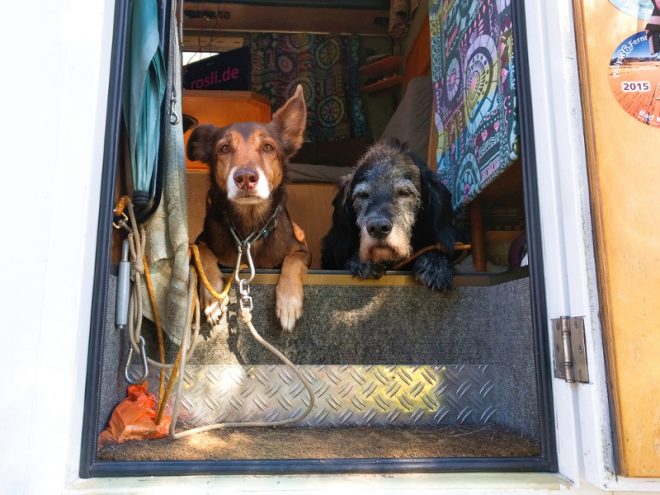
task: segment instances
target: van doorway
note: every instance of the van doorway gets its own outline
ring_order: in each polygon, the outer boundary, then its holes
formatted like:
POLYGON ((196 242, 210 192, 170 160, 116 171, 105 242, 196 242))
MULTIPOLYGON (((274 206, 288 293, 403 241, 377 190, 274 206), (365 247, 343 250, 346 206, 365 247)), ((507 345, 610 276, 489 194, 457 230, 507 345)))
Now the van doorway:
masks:
MULTIPOLYGON (((118 105, 110 105, 91 337, 81 473, 85 476, 279 472, 556 471, 546 320, 523 1, 474 0, 470 2, 362 0, 333 2, 244 0, 221 2, 186 0, 175 6, 163 0, 158 5, 162 46, 168 46, 169 32, 180 32, 183 66, 180 94, 185 143, 196 125, 210 123, 219 127, 243 120, 267 122, 298 85, 303 85, 309 117, 304 145, 288 164, 287 208, 292 219, 304 230, 313 260, 304 282, 305 312, 292 333, 282 331, 275 315, 275 291, 279 270, 258 270, 251 286, 254 327, 297 366, 313 393, 315 405, 308 412, 309 397, 294 374, 255 340, 238 315, 239 298, 232 294, 221 326, 214 328, 204 321, 183 370, 176 425, 177 432, 222 423, 264 422, 262 426, 220 428, 180 438, 169 437, 120 443, 99 443, 99 437, 126 394, 125 368, 131 377, 139 375, 139 362, 127 365, 131 339, 115 326, 117 275, 125 233, 112 228, 114 205, 134 184, 124 151, 127 145, 118 105), (344 270, 326 270, 321 264, 321 244, 332 222, 332 201, 344 178, 373 143, 385 138, 403 141, 434 171, 438 171, 452 193, 459 250, 453 256, 455 274, 452 290, 438 293, 418 283, 407 268, 389 271, 378 280, 360 280, 344 270), (459 118, 438 101, 448 91, 463 96, 459 118), (501 22, 498 32, 468 32, 487 18, 501 22), (273 428, 266 424, 301 415, 297 423, 273 428), (449 55, 437 48, 454 44, 463 51, 449 55), (470 142, 461 136, 461 127, 474 126, 470 142), (507 119, 508 135, 496 133, 507 119), (464 46, 455 40, 463 36, 472 43, 464 46)), ((187 234, 192 243, 202 230, 211 178, 205 164, 185 159, 187 234)), ((113 73, 120 75, 126 53, 125 30, 131 4, 119 1, 116 10, 113 73)), ((146 311, 142 331, 147 356, 160 355, 155 320, 146 311)), ((168 333, 166 321, 162 350, 165 363, 176 363, 182 339, 168 333)), ((109 98, 118 103, 127 88, 117 75, 109 98)), ((159 391, 159 378, 156 370, 144 381, 148 391, 159 391)), ((153 184, 154 196, 162 195, 167 178, 164 173, 153 184)), ((156 210, 160 199, 156 198, 147 209, 156 210)))

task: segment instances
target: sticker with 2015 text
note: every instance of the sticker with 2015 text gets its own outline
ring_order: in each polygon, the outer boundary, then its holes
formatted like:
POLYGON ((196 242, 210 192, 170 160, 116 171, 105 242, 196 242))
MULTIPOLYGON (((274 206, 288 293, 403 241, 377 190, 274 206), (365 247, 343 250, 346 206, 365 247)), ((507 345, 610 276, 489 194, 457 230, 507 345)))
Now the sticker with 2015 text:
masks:
POLYGON ((625 81, 621 83, 621 90, 624 92, 647 92, 651 91, 651 85, 649 81, 639 81, 635 82, 625 81))

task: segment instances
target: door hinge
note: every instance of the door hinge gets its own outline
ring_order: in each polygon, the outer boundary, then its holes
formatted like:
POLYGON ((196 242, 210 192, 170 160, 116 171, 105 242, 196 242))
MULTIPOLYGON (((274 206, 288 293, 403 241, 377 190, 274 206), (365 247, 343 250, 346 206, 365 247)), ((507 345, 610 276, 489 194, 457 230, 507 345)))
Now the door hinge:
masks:
POLYGON ((554 376, 564 380, 569 383, 579 382, 587 384, 589 380, 588 373, 584 321, 583 317, 571 317, 563 316, 552 320, 554 347, 554 376))

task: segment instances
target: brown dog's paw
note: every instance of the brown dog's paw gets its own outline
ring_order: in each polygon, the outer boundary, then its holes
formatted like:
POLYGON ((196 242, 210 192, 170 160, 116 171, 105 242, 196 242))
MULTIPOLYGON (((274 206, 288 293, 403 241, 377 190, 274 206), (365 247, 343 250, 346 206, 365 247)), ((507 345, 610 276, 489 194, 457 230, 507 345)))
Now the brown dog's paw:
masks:
MULTIPOLYGON (((200 290, 200 305, 203 311, 207 321, 213 328, 220 324, 222 317, 226 310, 228 299, 226 297, 222 303, 212 296, 206 288, 202 286, 200 290)), ((222 291, 222 287, 213 289, 217 292, 222 291)))
POLYGON ((302 316, 303 308, 303 299, 302 290, 298 291, 292 291, 286 290, 279 285, 278 286, 276 292, 276 314, 284 331, 291 331, 293 330, 298 319, 302 316))

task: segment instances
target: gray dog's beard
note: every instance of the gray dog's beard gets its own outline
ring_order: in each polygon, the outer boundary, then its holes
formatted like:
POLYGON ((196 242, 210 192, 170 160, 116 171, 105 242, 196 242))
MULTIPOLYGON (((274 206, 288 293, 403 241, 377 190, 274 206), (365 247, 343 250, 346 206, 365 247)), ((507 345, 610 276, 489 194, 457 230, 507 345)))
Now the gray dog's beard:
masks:
POLYGON ((393 249, 387 246, 373 246, 369 251, 369 261, 383 264, 390 265, 394 263, 401 258, 395 253, 393 249))
POLYGON ((359 259, 364 262, 368 262, 386 264, 393 264, 406 258, 412 254, 412 247, 410 244, 410 235, 403 229, 395 225, 389 236, 383 241, 377 240, 373 238, 363 229, 360 238, 359 259))

